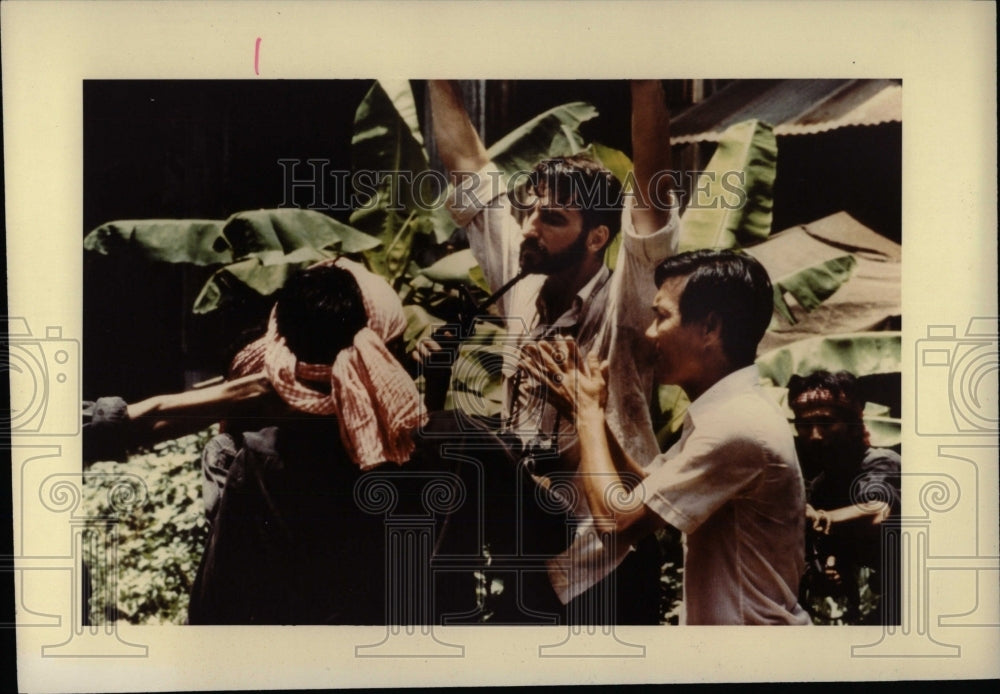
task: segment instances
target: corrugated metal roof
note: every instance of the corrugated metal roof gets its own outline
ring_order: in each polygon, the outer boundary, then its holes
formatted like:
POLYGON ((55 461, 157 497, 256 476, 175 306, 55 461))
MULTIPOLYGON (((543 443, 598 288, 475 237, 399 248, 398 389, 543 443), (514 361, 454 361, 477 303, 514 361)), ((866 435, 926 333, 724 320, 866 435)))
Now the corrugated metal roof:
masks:
POLYGON ((671 122, 671 141, 675 144, 704 141, 716 141, 729 126, 754 118, 772 124, 776 135, 794 135, 819 133, 847 126, 872 125, 902 121, 902 85, 900 80, 884 79, 862 80, 834 79, 790 80, 740 80, 732 83, 710 97, 678 114, 671 122))

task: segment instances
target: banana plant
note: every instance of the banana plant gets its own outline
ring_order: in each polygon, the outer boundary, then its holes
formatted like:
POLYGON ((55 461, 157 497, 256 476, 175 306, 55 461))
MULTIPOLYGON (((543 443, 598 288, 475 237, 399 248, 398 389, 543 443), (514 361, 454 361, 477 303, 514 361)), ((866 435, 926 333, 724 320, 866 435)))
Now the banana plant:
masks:
POLYGON ((709 248, 729 248, 752 245, 768 237, 771 230, 773 195, 777 158, 777 144, 771 125, 757 120, 749 120, 731 126, 722 134, 715 151, 704 171, 700 172, 681 220, 681 233, 679 247, 681 251, 709 248))
POLYGON ((249 291, 262 296, 271 296, 292 272, 322 259, 342 254, 359 254, 378 246, 378 240, 316 211, 290 208, 240 212, 224 220, 129 220, 108 222, 91 231, 84 239, 84 249, 92 253, 134 258, 143 261, 193 265, 217 268, 200 291, 193 307, 194 313, 208 313, 226 305, 239 292, 249 291))

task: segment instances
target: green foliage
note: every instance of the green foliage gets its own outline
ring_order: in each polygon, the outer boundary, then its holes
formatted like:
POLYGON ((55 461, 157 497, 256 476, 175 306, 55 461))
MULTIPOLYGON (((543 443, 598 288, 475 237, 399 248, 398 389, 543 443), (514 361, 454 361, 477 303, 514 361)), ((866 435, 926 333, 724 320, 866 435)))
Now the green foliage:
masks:
POLYGON ((85 471, 82 507, 94 531, 113 527, 117 533, 116 564, 110 567, 104 560, 103 547, 98 541, 84 543, 84 557, 90 568, 93 589, 89 609, 91 624, 101 624, 117 619, 133 624, 182 624, 186 620, 189 597, 208 531, 202 500, 200 461, 201 450, 214 432, 207 430, 198 434, 159 444, 151 451, 131 456, 126 463, 96 462, 85 471), (121 494, 123 484, 131 485, 139 502, 134 508, 122 511, 114 501, 114 494, 121 494), (117 583, 117 599, 108 594, 117 583), (109 568, 116 570, 115 581, 107 573, 109 568))
MULTIPOLYGON (((593 142, 588 148, 588 153, 614 174, 617 179, 625 185, 632 178, 631 174, 633 167, 631 160, 621 151, 593 142)), ((622 243, 623 235, 619 233, 605 250, 605 263, 609 269, 614 269, 622 243)))
POLYGON ((529 171, 543 158, 575 154, 584 149, 585 143, 579 132, 580 125, 598 116, 596 108, 584 102, 575 102, 552 108, 515 129, 488 148, 487 154, 507 176, 519 171, 529 171))
POLYGON ((290 208, 240 212, 225 220, 154 220, 109 222, 90 232, 84 239, 85 250, 103 255, 116 255, 141 261, 208 266, 222 265, 208 280, 197 297, 193 309, 195 313, 208 313, 225 305, 235 296, 247 291, 268 297, 282 286, 291 273, 316 261, 346 253, 360 253, 378 245, 378 241, 346 225, 316 211, 290 208))
POLYGON ((769 380, 777 386, 786 386, 791 376, 795 374, 804 375, 818 369, 826 369, 832 371, 846 370, 859 377, 876 374, 899 373, 901 360, 901 333, 897 331, 882 331, 840 335, 818 336, 783 346, 760 356, 756 361, 761 377, 769 380))
POLYGON ((808 572, 803 580, 804 588, 801 598, 803 608, 810 614, 813 624, 823 626, 842 625, 872 624, 882 596, 872 588, 878 578, 869 567, 860 566, 846 579, 856 586, 858 603, 853 615, 848 599, 845 586, 834 584, 815 574, 808 572))
POLYGON ((358 253, 376 246, 377 242, 347 225, 315 211, 290 208, 241 212, 230 217, 222 227, 216 246, 229 248, 236 261, 218 270, 210 277, 196 299, 194 309, 195 313, 206 313, 215 310, 240 291, 250 290, 262 296, 269 296, 282 287, 289 274, 318 261, 345 253, 358 253))
POLYGON ((493 416, 501 412, 503 394, 502 363, 509 344, 502 329, 488 322, 478 321, 474 326, 474 334, 460 345, 452 373, 451 387, 445 405, 446 409, 458 408, 472 415, 493 416))
POLYGON ((220 222, 213 220, 123 220, 105 223, 92 231, 84 239, 83 246, 85 250, 103 255, 119 255, 152 262, 183 263, 208 266, 232 262, 232 254, 226 249, 217 249, 215 245, 221 230, 220 222))
MULTIPOLYGON (((437 283, 476 284, 471 272, 479 266, 470 249, 464 249, 450 254, 420 272, 423 276, 437 283)), ((482 288, 488 291, 488 286, 482 288)))
MULTIPOLYGON (((788 276, 775 281, 775 288, 792 295, 800 305, 808 311, 813 310, 838 290, 850 277, 857 263, 853 255, 845 255, 800 270, 788 276)), ((789 313, 785 319, 791 318, 790 322, 794 322, 789 313)))
POLYGON ((371 268, 392 282, 406 272, 417 235, 433 235, 438 225, 439 239, 451 233, 439 215, 433 215, 432 210, 438 206, 440 191, 434 191, 432 176, 420 176, 430 168, 416 116, 416 107, 408 81, 375 82, 356 111, 352 144, 352 167, 356 175, 366 172, 372 180, 356 180, 356 193, 364 197, 349 219, 352 225, 376 238, 381 243, 364 254, 371 268), (404 176, 382 175, 389 172, 400 172, 404 176))
POLYGON ((674 385, 659 385, 655 394, 654 405, 654 425, 660 450, 666 450, 680 431, 683 424, 684 416, 690 401, 681 387, 674 385))
POLYGON ((683 550, 680 532, 670 526, 666 526, 656 531, 656 538, 658 542, 662 558, 660 582, 660 588, 659 611, 661 624, 679 625, 683 596, 683 550))
POLYGON ((771 126, 756 120, 749 120, 732 126, 724 132, 710 161, 696 181, 692 197, 681 219, 680 251, 708 248, 728 248, 751 245, 766 238, 771 230, 773 195, 777 156, 777 144, 771 126), (743 176, 743 181, 735 180, 733 175, 737 171, 743 176), (737 194, 736 189, 742 189, 743 195, 737 194))
MULTIPOLYGON (((287 209, 240 212, 225 220, 153 220, 108 222, 93 231, 83 240, 86 251, 147 261, 216 267, 195 301, 194 312, 207 313, 224 307, 244 292, 270 297, 299 268, 342 253, 363 254, 371 269, 387 278, 399 290, 408 322, 404 337, 408 352, 437 325, 454 322, 468 312, 464 289, 479 301, 490 292, 472 253, 446 244, 455 228, 430 175, 415 189, 411 181, 430 170, 413 97, 408 82, 376 82, 355 112, 352 158, 354 172, 407 172, 409 180, 389 175, 371 179, 347 225, 313 210, 287 209)), ((113 587, 93 547, 87 544, 95 589, 89 610, 95 623, 103 622, 116 601, 119 618, 136 624, 182 622, 186 614, 188 595, 207 532, 200 496, 199 454, 210 433, 163 444, 122 464, 96 463, 86 473, 86 509, 91 518, 115 517, 105 486, 115 476, 134 474, 147 488, 146 500, 131 513, 118 518, 117 600, 108 601, 103 589, 113 587)), ((723 136, 681 220, 681 249, 748 247, 769 236, 777 150, 771 127, 754 120, 732 126, 723 136)), ((633 167, 625 153, 583 139, 579 126, 597 116, 596 108, 583 102, 558 106, 526 122, 489 148, 488 154, 507 175, 531 169, 540 159, 586 151, 606 166, 625 184, 633 167)), ((789 376, 819 368, 849 370, 860 376, 900 371, 899 333, 867 333, 819 337, 787 345, 757 359, 761 377, 772 382, 775 398, 782 402, 789 376)), ((504 331, 483 321, 459 352, 446 407, 474 408, 474 414, 494 414, 500 410, 504 331)), ((793 323, 785 295, 812 311, 848 281, 857 262, 848 254, 818 263, 813 261, 775 281, 775 309, 793 323)), ((664 554, 660 608, 663 623, 677 623, 683 574, 679 533, 658 534, 664 554)), ((664 448, 677 437, 689 401, 680 387, 661 387, 653 409, 659 442, 664 448)), ((899 441, 899 422, 875 407, 865 415, 876 446, 899 441)), ((487 606, 503 593, 503 582, 479 576, 479 604, 487 606)), ((838 605, 821 596, 813 607, 827 622, 839 620, 838 605)), ((605 262, 613 268, 621 242, 620 234, 605 254, 605 262)))

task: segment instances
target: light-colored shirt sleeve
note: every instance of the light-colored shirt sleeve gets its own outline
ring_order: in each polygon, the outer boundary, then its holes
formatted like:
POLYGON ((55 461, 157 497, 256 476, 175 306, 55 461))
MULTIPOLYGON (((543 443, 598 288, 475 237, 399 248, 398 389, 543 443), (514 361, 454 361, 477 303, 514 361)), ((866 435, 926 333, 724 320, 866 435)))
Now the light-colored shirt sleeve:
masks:
POLYGON ((642 494, 645 505, 668 523, 688 534, 692 533, 721 506, 752 486, 765 469, 760 443, 742 437, 730 437, 726 432, 717 430, 706 432, 695 431, 662 456, 662 462, 642 483, 636 492, 642 494))
POLYGON ((448 209, 455 223, 465 228, 471 251, 479 264, 492 291, 496 291, 507 281, 517 275, 519 264, 520 230, 511 213, 507 193, 506 182, 501 171, 491 162, 451 190, 448 199, 448 209))
POLYGON ((636 367, 635 355, 641 351, 645 333, 653 318, 652 304, 657 290, 654 279, 654 268, 677 250, 679 231, 678 215, 673 211, 666 225, 652 234, 640 236, 636 232, 631 220, 632 197, 626 197, 622 220, 622 243, 612 277, 608 305, 608 315, 603 328, 605 333, 597 342, 610 364, 608 404, 608 425, 614 436, 633 459, 644 466, 660 452, 654 435, 649 406, 653 385, 653 369, 636 367))

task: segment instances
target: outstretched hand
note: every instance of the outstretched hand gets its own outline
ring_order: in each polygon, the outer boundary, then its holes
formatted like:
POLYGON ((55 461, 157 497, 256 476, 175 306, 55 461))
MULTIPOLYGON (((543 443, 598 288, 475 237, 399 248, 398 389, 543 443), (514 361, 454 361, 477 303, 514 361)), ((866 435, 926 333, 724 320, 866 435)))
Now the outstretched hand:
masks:
POLYGON ((434 337, 454 338, 454 333, 448 330, 439 332, 435 331, 430 335, 419 340, 410 355, 413 360, 419 364, 426 365, 433 362, 433 356, 438 353, 442 352, 443 347, 434 337))
POLYGON ((526 346, 524 350, 526 357, 522 366, 546 387, 549 401, 565 416, 574 420, 585 411, 602 411, 607 400, 607 383, 608 361, 601 362, 597 354, 592 352, 582 359, 574 339, 558 336, 551 341, 545 341, 526 346))

